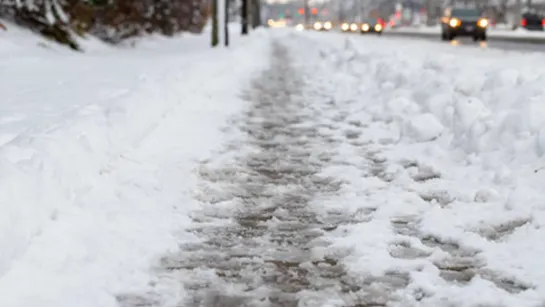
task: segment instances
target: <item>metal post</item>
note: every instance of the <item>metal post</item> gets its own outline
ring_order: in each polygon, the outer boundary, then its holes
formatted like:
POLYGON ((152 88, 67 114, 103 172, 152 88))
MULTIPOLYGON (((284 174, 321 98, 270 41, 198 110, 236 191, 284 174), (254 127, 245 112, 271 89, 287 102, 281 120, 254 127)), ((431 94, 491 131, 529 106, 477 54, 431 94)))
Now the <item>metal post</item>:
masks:
POLYGON ((340 0, 338 0, 338 22, 343 22, 344 20, 343 8, 342 1, 340 0))
POLYGON ((306 26, 310 25, 310 13, 309 0, 304 0, 304 21, 306 26))
POLYGON ((260 26, 261 26, 261 5, 260 0, 251 0, 252 6, 252 28, 254 29, 260 26))
POLYGON ((212 0, 212 6, 211 10, 212 18, 212 32, 211 43, 212 47, 216 47, 219 43, 218 22, 218 0, 212 0))
POLYGON ((242 30, 241 31, 242 35, 247 35, 248 33, 248 0, 242 0, 241 17, 242 26, 242 30))
POLYGON ((435 23, 432 22, 433 15, 432 14, 432 10, 434 10, 434 8, 432 8, 432 0, 426 0, 425 4, 426 10, 426 24, 427 26, 431 26, 435 23))
POLYGON ((516 27, 520 27, 521 23, 521 17, 522 5, 521 0, 516 0, 515 10, 515 23, 516 27))
POLYGON ((359 1, 357 0, 353 0, 352 7, 353 13, 353 17, 352 15, 353 20, 351 21, 355 22, 357 21, 356 18, 359 13, 359 1))
POLYGON ((224 15, 224 44, 226 47, 229 46, 229 17, 230 1, 232 0, 223 0, 225 1, 224 10, 225 10, 224 15))

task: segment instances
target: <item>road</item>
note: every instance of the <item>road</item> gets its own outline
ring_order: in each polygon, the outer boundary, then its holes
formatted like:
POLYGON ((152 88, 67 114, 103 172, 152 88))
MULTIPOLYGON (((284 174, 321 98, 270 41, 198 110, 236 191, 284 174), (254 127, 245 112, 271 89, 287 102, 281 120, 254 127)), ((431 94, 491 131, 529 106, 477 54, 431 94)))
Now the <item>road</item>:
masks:
MULTIPOLYGON (((545 44, 539 44, 525 43, 513 42, 499 41, 491 37, 486 43, 479 43, 473 42, 471 38, 462 37, 449 43, 454 46, 477 48, 487 48, 498 49, 507 51, 530 52, 545 52, 545 44)), ((419 35, 417 34, 413 35, 406 33, 401 34, 399 33, 385 32, 382 36, 402 40, 406 39, 411 40, 419 39, 418 40, 434 41, 440 44, 450 44, 441 40, 439 35, 419 35)))

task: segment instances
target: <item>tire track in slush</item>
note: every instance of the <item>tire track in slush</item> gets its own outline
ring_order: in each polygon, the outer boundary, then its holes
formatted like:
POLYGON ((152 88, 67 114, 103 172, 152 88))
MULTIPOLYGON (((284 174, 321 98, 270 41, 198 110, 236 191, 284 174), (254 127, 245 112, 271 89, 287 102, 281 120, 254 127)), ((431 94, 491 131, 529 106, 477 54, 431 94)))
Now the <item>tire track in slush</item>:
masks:
MULTIPOLYGON (((351 217, 338 213, 318 214, 313 211, 311 201, 318 196, 333 195, 339 191, 342 182, 330 177, 320 176, 321 168, 330 162, 334 152, 324 152, 324 144, 330 143, 329 135, 320 135, 316 122, 317 110, 310 111, 301 96, 304 85, 298 72, 293 68, 286 47, 274 43, 271 67, 255 80, 247 96, 252 105, 240 127, 248 136, 249 153, 236 158, 234 163, 219 168, 209 168, 204 164, 200 175, 212 187, 203 192, 216 209, 205 209, 195 220, 193 231, 203 239, 201 243, 182 246, 180 254, 163 259, 163 268, 184 277, 184 286, 189 292, 190 299, 183 301, 180 306, 196 307, 275 306, 321 306, 333 297, 338 299, 361 289, 348 278, 340 259, 316 255, 315 250, 329 245, 322 236, 342 224, 350 222, 351 217), (223 201, 236 204, 225 210, 218 209, 223 201)), ((341 306, 351 307, 374 306, 370 304, 345 303, 341 306)))

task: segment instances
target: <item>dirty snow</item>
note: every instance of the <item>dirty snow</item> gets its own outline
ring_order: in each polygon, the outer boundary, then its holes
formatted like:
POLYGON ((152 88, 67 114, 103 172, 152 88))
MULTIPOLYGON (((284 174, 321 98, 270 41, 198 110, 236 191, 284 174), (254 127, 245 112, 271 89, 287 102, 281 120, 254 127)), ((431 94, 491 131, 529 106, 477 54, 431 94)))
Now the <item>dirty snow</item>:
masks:
POLYGON ((145 287, 150 279, 150 267, 168 250, 176 249, 179 238, 175 233, 188 222, 187 212, 199 205, 191 196, 195 181, 193 160, 203 158, 225 138, 219 129, 231 114, 236 113, 245 104, 238 96, 242 86, 267 63, 268 40, 264 33, 256 32, 250 39, 234 36, 231 50, 209 49, 209 36, 179 38, 170 40, 153 38, 141 42, 137 48, 98 48, 85 54, 71 53, 61 47, 44 48, 39 39, 27 32, 10 26, 7 32, 0 31, 0 94, 0 182, 0 307, 117 306, 116 293, 145 287))
POLYGON ((359 38, 331 33, 295 33, 279 30, 271 67, 248 87, 250 108, 228 126, 240 135, 224 143, 225 149, 202 161, 199 171, 202 180, 196 196, 204 205, 192 214, 191 240, 179 250, 168 254, 160 265, 160 275, 146 292, 124 294, 123 305, 132 307, 157 301, 159 306, 265 306, 432 306, 541 306, 545 301, 542 249, 543 204, 539 197, 542 177, 528 178, 538 167, 541 154, 534 145, 542 138, 539 117, 529 118, 539 110, 534 104, 531 113, 521 100, 520 90, 538 101, 544 74, 529 68, 541 57, 489 50, 456 50, 474 57, 457 58, 449 46, 412 42, 399 46, 398 41, 379 38, 359 38), (175 300, 161 289, 182 283, 175 300))
MULTIPOLYGON (((330 240, 340 249, 353 249, 346 261, 354 275, 381 274, 392 270, 410 273, 411 280, 407 287, 399 291, 401 306, 410 306, 409 302, 422 306, 483 306, 541 306, 545 301, 545 274, 541 241, 545 239, 542 188, 545 178, 542 171, 543 123, 540 115, 544 108, 538 103, 545 98, 545 91, 540 85, 545 79, 545 70, 536 70, 534 63, 544 60, 542 55, 523 56, 519 54, 492 50, 450 49, 446 46, 430 43, 405 41, 401 46, 394 40, 375 38, 347 38, 334 34, 322 36, 312 33, 299 46, 307 62, 313 63, 321 86, 346 113, 346 121, 361 121, 363 127, 359 141, 373 150, 376 177, 366 178, 353 177, 345 189, 359 197, 349 200, 332 202, 332 206, 357 211, 357 204, 376 204, 377 208, 369 222, 351 227, 330 240)), ((356 158, 362 149, 356 147, 354 152, 346 152, 347 169, 335 171, 341 174, 348 174, 357 167, 356 158)))
POLYGON ((300 33, 284 30, 255 32, 248 38, 236 39, 231 50, 209 50, 207 36, 142 42, 137 49, 102 49, 82 55, 49 49, 18 47, 28 43, 19 41, 2 50, 10 56, 0 61, 1 117, 0 178, 0 307, 44 307, 177 306, 184 301, 190 306, 372 306, 491 306, 536 307, 545 305, 544 201, 543 197, 545 140, 543 113, 545 71, 534 64, 545 61, 544 55, 462 48, 425 42, 325 33, 300 33))

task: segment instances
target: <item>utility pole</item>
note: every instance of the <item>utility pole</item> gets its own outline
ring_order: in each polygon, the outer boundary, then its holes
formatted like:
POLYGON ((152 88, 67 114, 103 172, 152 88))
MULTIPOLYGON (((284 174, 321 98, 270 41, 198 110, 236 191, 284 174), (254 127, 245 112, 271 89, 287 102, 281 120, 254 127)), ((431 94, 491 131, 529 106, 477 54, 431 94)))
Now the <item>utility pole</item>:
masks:
POLYGON ((211 11, 212 17, 212 34, 211 43, 212 47, 216 47, 219 43, 218 22, 218 0, 212 0, 212 7, 211 11))
POLYGON ((307 26, 310 24, 310 13, 309 0, 304 0, 304 21, 307 26))
POLYGON ((522 5, 521 0, 516 0, 515 9, 515 24, 517 28, 521 26, 521 19, 522 5))
POLYGON ((252 4, 252 28, 254 29, 260 26, 261 26, 261 5, 260 0, 251 0, 252 4))
POLYGON ((242 0, 241 17, 242 27, 241 31, 242 35, 248 35, 248 0, 242 0))
POLYGON ((425 1, 426 13, 426 22, 427 26, 431 26, 433 25, 432 20, 432 9, 435 9, 433 8, 432 7, 432 0, 427 0, 425 1))
POLYGON ((229 46, 229 17, 230 1, 232 0, 224 0, 224 25, 224 44, 226 47, 229 46))
POLYGON ((343 2, 340 0, 338 2, 338 16, 339 22, 341 22, 345 21, 344 11, 343 2))

